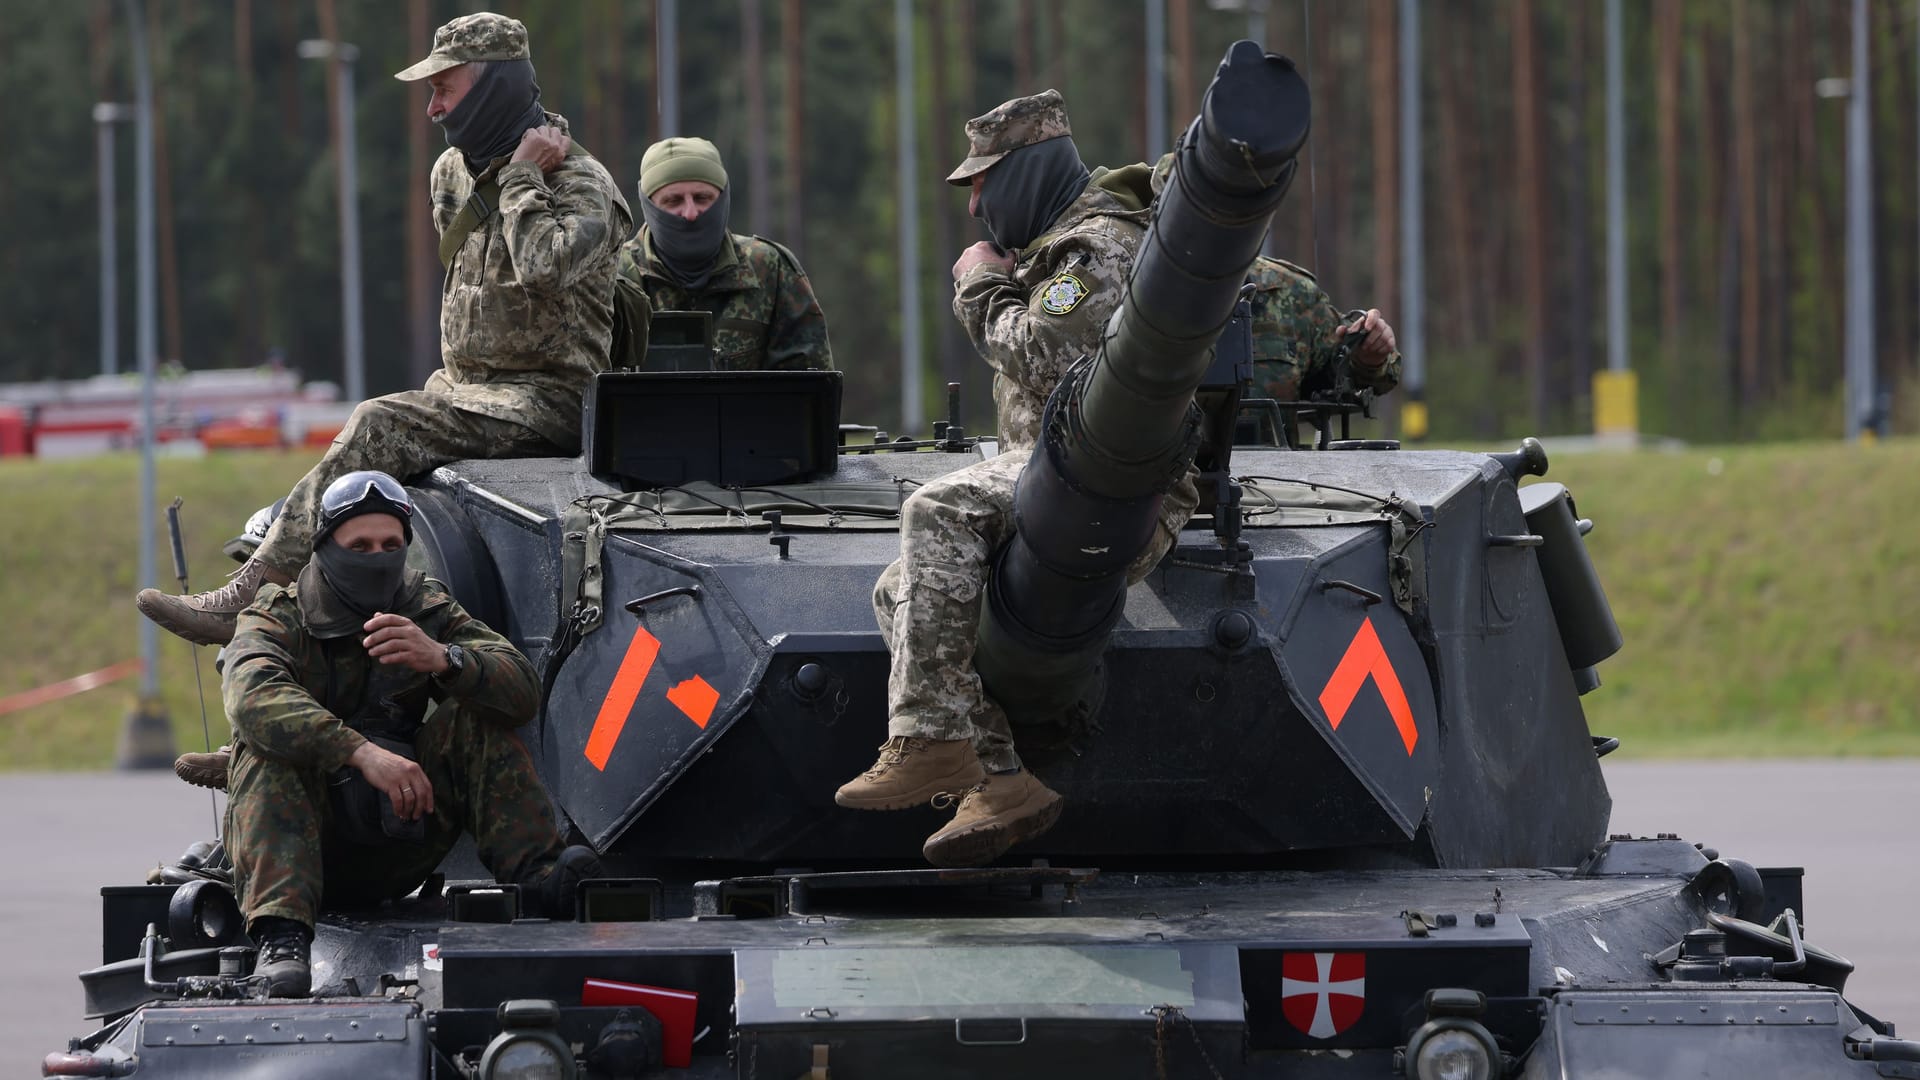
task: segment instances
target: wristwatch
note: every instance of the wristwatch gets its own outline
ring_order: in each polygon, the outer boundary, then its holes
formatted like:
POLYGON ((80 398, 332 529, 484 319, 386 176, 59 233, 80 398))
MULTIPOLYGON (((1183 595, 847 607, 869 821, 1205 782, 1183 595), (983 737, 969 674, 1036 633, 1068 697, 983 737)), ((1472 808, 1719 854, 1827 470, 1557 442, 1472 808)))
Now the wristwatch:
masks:
POLYGON ((457 644, 449 644, 445 649, 448 667, 447 671, 436 677, 445 682, 450 682, 456 679, 463 673, 467 659, 467 651, 457 644))

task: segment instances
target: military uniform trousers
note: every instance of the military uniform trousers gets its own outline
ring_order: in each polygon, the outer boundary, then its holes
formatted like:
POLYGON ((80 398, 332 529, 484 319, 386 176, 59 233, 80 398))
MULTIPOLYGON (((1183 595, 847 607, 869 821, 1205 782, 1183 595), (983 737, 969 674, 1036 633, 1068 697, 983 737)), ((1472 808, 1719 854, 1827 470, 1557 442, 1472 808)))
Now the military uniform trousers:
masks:
POLYGON ((447 395, 428 390, 412 390, 367 400, 359 404, 320 462, 296 484, 256 555, 272 568, 295 575, 310 558, 322 495, 335 479, 357 470, 378 470, 404 480, 454 461, 475 458, 569 456, 578 453, 579 446, 561 447, 528 426, 457 407, 447 395))
POLYGON ((234 862, 237 898, 249 921, 272 915, 312 925, 320 909, 364 907, 409 894, 435 870, 463 833, 474 835, 480 860, 499 882, 513 882, 532 876, 563 849, 550 801, 516 732, 470 718, 456 705, 444 702, 421 729, 416 741, 419 763, 433 789, 434 810, 425 817, 425 839, 417 842, 392 841, 380 846, 349 844, 331 830, 327 776, 316 768, 291 765, 237 744, 230 767, 226 843, 234 862))
MULTIPOLYGON (((1014 534, 1014 487, 1031 451, 1009 451, 924 484, 902 506, 902 555, 881 574, 873 594, 876 620, 892 654, 888 687, 889 735, 942 740, 970 739, 988 771, 1002 771, 1020 766, 1006 713, 984 691, 973 662, 984 586, 993 553, 1014 534)), ((1139 582, 1162 559, 1198 502, 1192 472, 1164 497, 1159 526, 1149 547, 1128 569, 1128 584, 1139 582)))

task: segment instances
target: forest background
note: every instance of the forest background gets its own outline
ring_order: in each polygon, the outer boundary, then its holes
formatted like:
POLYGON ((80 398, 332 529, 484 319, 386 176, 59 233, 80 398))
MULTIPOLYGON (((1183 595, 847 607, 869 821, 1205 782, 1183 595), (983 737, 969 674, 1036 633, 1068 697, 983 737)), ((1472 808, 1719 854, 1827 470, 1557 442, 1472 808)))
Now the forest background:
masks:
MULTIPOLYGON (((711 137, 729 162, 735 230, 776 237, 798 251, 826 311, 851 421, 898 424, 903 277, 919 275, 927 416, 940 416, 939 385, 962 381, 970 414, 989 407, 984 372, 949 313, 951 259, 984 232, 942 177, 964 154, 963 120, 1009 97, 1054 85, 1063 92, 1089 164, 1132 163, 1167 149, 1175 131, 1147 131, 1146 5, 1115 0, 914 0, 920 266, 900 267, 893 5, 879 0, 725 0, 678 6, 679 133, 711 137)), ((1849 0, 1632 0, 1624 5, 1631 347, 1643 430, 1700 441, 1837 435, 1841 430, 1845 102, 1816 95, 1819 79, 1850 76, 1849 0)), ((427 213, 426 169, 444 143, 425 117, 425 94, 389 76, 426 53, 433 28, 474 5, 443 0, 157 0, 147 5, 156 81, 162 357, 194 369, 256 365, 274 349, 310 378, 340 380, 339 251, 329 65, 298 59, 298 42, 320 37, 354 43, 369 393, 415 387, 437 363, 438 268, 427 213)), ((1590 373, 1604 362, 1603 5, 1598 1, 1450 0, 1420 9, 1428 399, 1436 438, 1484 438, 1591 428, 1590 373)), ((121 6, 105 0, 0 0, 0 88, 19 122, 0 167, 6 238, 0 254, 0 381, 82 377, 99 369, 94 102, 130 100, 132 76, 121 6)), ((1315 271, 1339 305, 1400 311, 1397 7, 1393 0, 1159 0, 1166 5, 1169 128, 1183 127, 1226 44, 1264 22, 1266 44, 1301 64, 1316 96, 1309 164, 1275 221, 1272 249, 1315 271)), ((544 99, 631 192, 641 152, 659 133, 655 0, 490 0, 527 23, 544 99)), ((1916 354, 1920 325, 1915 8, 1908 0, 1870 2, 1877 367, 1897 431, 1920 427, 1916 354)), ((120 130, 120 252, 132 252, 131 137, 120 130)), ((123 313, 131 312, 132 258, 116 268, 123 313)), ((122 314, 122 370, 132 367, 130 319, 122 314)))

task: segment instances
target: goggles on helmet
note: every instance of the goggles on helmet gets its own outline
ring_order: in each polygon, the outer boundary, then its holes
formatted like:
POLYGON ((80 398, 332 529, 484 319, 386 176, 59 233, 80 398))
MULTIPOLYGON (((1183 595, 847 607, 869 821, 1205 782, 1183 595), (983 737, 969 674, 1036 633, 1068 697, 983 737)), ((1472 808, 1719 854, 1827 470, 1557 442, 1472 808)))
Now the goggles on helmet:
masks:
POLYGON ((388 474, 376 471, 357 471, 341 477, 330 484, 322 495, 318 526, 315 536, 316 546, 329 535, 340 522, 364 513, 387 513, 401 520, 407 541, 411 543, 413 507, 411 499, 401 484, 388 474))

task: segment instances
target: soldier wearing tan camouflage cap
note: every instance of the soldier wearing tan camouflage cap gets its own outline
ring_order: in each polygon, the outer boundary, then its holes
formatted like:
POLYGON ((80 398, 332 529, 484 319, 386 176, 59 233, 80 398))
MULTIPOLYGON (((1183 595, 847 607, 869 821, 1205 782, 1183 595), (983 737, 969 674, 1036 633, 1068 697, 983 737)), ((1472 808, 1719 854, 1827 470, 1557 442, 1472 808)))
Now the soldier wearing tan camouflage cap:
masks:
POLYGON ((372 469, 406 479, 464 458, 578 454, 583 392, 607 365, 613 318, 613 286, 620 243, 632 230, 631 214, 606 168, 570 139, 566 119, 542 107, 523 23, 486 12, 459 17, 437 30, 431 54, 395 77, 431 85, 427 117, 442 129, 449 147, 432 168, 431 197, 445 275, 441 308, 442 364, 423 388, 361 402, 322 460, 296 485, 259 549, 222 588, 185 597, 144 589, 135 600, 139 610, 164 627, 199 644, 224 644, 232 637, 236 618, 266 582, 288 584, 309 560, 321 492, 346 473, 372 469))
MULTIPOLYGON (((973 662, 983 585, 991 556, 1012 534, 1015 483, 1036 441, 1045 402, 1071 363, 1097 352, 1102 329, 1118 307, 1147 223, 1147 169, 1090 172, 1079 158, 1061 96, 1052 90, 1010 101, 967 123, 968 156, 947 180, 971 188, 970 207, 999 243, 975 243, 954 263, 954 312, 994 375, 1001 445, 996 457, 922 485, 902 506, 902 556, 881 575, 873 596, 878 623, 891 648, 888 738, 874 767, 840 788, 835 801, 849 809, 902 810, 928 801, 956 807, 954 819, 926 840, 922 855, 938 865, 980 865, 1053 826, 1063 800, 1020 764, 1005 713, 984 691, 973 662)), ((1135 580, 1159 560, 1198 501, 1191 477, 1166 496, 1157 540, 1134 566, 1135 580)))

